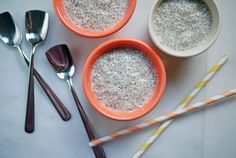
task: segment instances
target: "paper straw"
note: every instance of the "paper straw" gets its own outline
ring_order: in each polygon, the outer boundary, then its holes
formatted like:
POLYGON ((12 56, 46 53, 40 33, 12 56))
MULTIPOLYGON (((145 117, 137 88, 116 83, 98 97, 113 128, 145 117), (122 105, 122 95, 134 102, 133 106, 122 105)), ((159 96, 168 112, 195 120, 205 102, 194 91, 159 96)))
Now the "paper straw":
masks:
MULTIPOLYGON (((186 107, 197 95, 206 85, 209 81, 210 79, 214 77, 216 73, 220 70, 223 65, 225 64, 229 57, 225 55, 221 59, 215 66, 213 66, 203 79, 199 82, 186 98, 182 100, 181 104, 178 106, 177 110, 186 107)), ((154 142, 165 130, 172 122, 174 120, 170 120, 165 122, 159 127, 153 133, 148 139, 138 150, 134 155, 133 158, 137 158, 141 157, 154 142)))
POLYGON ((194 104, 190 106, 185 107, 158 117, 157 118, 146 121, 135 126, 132 126, 114 133, 113 134, 100 138, 92 140, 94 141, 89 142, 89 146, 93 147, 94 146, 101 144, 103 144, 115 139, 120 138, 132 133, 139 131, 143 129, 154 125, 177 117, 187 113, 205 108, 211 105, 211 106, 216 105, 212 103, 215 103, 223 99, 225 99, 231 96, 232 96, 236 95, 236 89, 232 89, 234 90, 231 90, 221 94, 215 96, 204 100, 200 102, 194 104))

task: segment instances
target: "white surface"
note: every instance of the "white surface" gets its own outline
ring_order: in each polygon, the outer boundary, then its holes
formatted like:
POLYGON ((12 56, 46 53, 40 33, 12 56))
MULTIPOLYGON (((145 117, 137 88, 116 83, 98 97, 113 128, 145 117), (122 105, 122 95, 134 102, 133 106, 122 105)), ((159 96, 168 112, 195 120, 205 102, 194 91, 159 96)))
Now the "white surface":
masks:
MULTIPOLYGON (((23 31, 24 25, 24 14, 26 10, 33 9, 42 9, 48 11, 51 16, 50 28, 48 37, 46 43, 37 49, 36 58, 36 67, 56 93, 70 110, 73 118, 68 122, 63 122, 60 118, 49 100, 39 85, 36 83, 36 131, 32 134, 26 134, 24 131, 24 126, 27 92, 28 72, 23 62, 15 49, 7 47, 1 43, 0 46, 0 70, 1 74, 0 85, 0 158, 47 158, 51 157, 62 158, 94 158, 92 150, 88 146, 88 139, 68 87, 64 81, 59 80, 53 71, 49 66, 44 53, 48 48, 56 44, 65 43, 70 46, 77 68, 77 72, 74 79, 77 92, 85 109, 99 136, 103 136, 119 129, 165 113, 174 110, 179 102, 186 96, 197 82, 202 78, 209 68, 213 65, 226 53, 230 55, 230 59, 226 66, 224 67, 200 94, 194 101, 214 95, 222 91, 231 89, 236 87, 235 78, 236 55, 235 52, 236 48, 235 13, 236 0, 231 0, 221 1, 217 0, 222 17, 222 28, 218 39, 211 49, 203 54, 189 59, 178 59, 159 53, 166 65, 168 78, 166 93, 160 105, 145 117, 136 121, 128 122, 119 122, 108 119, 95 112, 89 105, 85 98, 82 88, 81 79, 81 75, 85 61, 91 50, 104 41, 111 38, 122 37, 130 37, 139 39, 153 45, 148 36, 147 27, 148 14, 152 4, 152 0, 138 0, 137 7, 133 17, 127 25, 119 32, 114 35, 107 38, 97 39, 89 39, 77 36, 66 29, 57 18, 54 13, 51 0, 26 0, 22 1, 10 0, 1 0, 0 7, 1 12, 6 11, 10 11, 23 31)), ((223 105, 189 115, 176 121, 168 129, 152 147, 148 151, 144 156, 146 158, 154 158, 158 157, 167 158, 220 158, 224 157, 229 158, 236 158, 236 147, 236 126, 233 124, 236 119, 236 98, 232 99, 223 103, 223 105)), ((130 158, 141 144, 150 136, 155 128, 151 128, 136 134, 117 140, 105 145, 104 148, 108 158, 130 158)), ((24 39, 24 48, 29 48, 24 39)))

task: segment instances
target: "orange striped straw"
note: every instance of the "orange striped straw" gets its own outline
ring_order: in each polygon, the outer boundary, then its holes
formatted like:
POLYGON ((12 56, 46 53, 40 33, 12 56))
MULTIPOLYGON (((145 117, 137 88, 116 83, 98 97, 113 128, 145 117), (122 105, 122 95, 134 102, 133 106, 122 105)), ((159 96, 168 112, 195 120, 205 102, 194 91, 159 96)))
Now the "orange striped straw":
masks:
POLYGON ((119 138, 123 137, 127 135, 143 129, 156 124, 161 123, 168 120, 173 119, 177 117, 193 111, 200 110, 200 109, 208 107, 210 105, 216 105, 213 103, 216 103, 222 100, 232 96, 236 95, 236 89, 234 89, 218 95, 217 95, 199 102, 194 104, 177 110, 158 117, 144 122, 139 124, 135 126, 132 126, 128 128, 121 130, 112 134, 101 138, 95 139, 90 142, 89 141, 89 146, 92 147, 101 144, 103 144, 116 139, 119 138))

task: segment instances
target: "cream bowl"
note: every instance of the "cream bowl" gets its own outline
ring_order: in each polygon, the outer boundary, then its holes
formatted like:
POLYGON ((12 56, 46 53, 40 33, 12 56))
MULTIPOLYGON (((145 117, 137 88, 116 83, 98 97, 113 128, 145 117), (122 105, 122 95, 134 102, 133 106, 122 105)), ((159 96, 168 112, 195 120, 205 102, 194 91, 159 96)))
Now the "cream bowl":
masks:
POLYGON ((204 42, 202 42, 196 47, 187 51, 180 51, 174 50, 160 43, 160 40, 156 33, 154 29, 152 15, 153 17, 153 13, 156 7, 160 5, 164 0, 155 0, 149 15, 148 28, 150 36, 152 40, 159 49, 163 52, 169 55, 182 58, 190 57, 198 55, 204 52, 211 47, 217 38, 220 31, 221 22, 219 10, 214 0, 203 0, 207 6, 208 6, 212 16, 212 26, 211 31, 204 42))

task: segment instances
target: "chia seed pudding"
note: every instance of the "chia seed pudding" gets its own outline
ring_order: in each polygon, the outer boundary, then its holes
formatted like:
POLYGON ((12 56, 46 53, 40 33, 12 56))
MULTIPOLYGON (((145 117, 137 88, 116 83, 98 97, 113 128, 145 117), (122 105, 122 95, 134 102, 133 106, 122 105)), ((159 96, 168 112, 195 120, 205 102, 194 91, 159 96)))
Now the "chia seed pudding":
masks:
POLYGON ((93 68, 91 78, 92 88, 96 97, 100 103, 109 108, 116 111, 134 111, 139 108, 146 104, 152 97, 155 89, 157 85, 157 74, 150 59, 146 55, 140 51, 136 49, 128 47, 121 47, 119 48, 113 49, 102 56, 97 60, 93 68))
POLYGON ((66 13, 73 23, 80 27, 81 27, 90 31, 96 32, 100 32, 111 28, 118 24, 124 17, 126 12, 129 5, 129 0, 64 0, 64 5, 65 11, 66 13))
POLYGON ((207 39, 207 37, 211 31, 212 25, 212 15, 207 5, 201 0, 164 0, 161 4, 157 5, 154 10, 152 16, 152 24, 155 32, 161 44, 173 50, 178 51, 186 51, 191 50, 197 47, 207 39))

